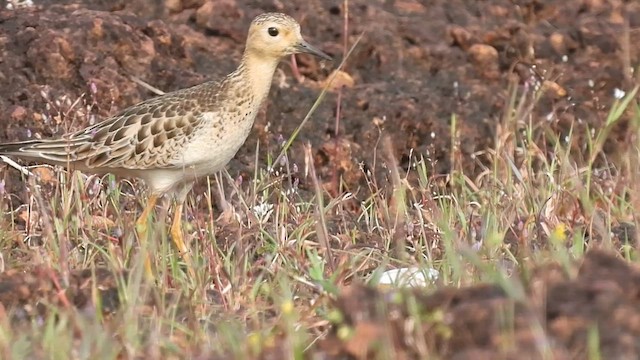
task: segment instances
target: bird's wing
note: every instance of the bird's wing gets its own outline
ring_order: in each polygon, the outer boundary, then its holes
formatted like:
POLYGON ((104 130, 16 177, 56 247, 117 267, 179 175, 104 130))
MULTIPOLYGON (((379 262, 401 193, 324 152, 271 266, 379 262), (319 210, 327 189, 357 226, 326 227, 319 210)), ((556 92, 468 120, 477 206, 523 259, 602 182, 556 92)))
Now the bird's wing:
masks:
MULTIPOLYGON (((0 153, 35 160, 40 160, 57 164, 76 163, 88 169, 139 169, 176 167, 171 160, 188 142, 193 135, 203 124, 203 118, 201 110, 202 97, 207 95, 199 86, 168 94, 139 103, 104 121, 59 139, 51 140, 34 140, 0 145, 0 153)), ((215 101, 215 95, 208 101, 215 101)))

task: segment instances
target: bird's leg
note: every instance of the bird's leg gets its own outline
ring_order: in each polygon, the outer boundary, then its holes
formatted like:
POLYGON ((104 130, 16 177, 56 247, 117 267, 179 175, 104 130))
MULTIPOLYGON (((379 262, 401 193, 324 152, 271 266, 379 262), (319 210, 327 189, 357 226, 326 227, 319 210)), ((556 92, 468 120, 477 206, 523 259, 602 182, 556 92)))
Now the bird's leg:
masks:
POLYGON ((182 229, 182 219, 183 203, 177 202, 175 206, 174 215, 171 228, 171 236, 174 243, 180 254, 184 260, 186 264, 189 271, 189 275, 192 276, 194 275, 192 266, 190 253, 184 241, 182 229))
POLYGON ((191 259, 191 254, 184 241, 182 229, 182 214, 185 200, 188 193, 193 186, 193 183, 189 183, 184 185, 176 195, 174 211, 174 215, 170 231, 173 242, 180 253, 186 264, 189 275, 192 279, 195 279, 195 273, 191 259))
POLYGON ((144 261, 145 273, 148 278, 153 278, 153 273, 151 265, 151 261, 148 249, 145 248, 148 240, 148 235, 149 217, 152 212, 153 211, 158 199, 158 195, 154 194, 151 194, 148 199, 147 203, 142 213, 136 222, 136 231, 138 235, 140 249, 144 252, 144 261))

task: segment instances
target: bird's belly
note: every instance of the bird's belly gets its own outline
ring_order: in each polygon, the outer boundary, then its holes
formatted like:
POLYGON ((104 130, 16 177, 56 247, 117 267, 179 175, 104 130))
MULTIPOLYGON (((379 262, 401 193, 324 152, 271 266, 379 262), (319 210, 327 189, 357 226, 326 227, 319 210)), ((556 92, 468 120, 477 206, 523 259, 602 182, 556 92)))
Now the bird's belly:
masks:
POLYGON ((180 162, 184 168, 186 172, 191 174, 195 177, 200 177, 210 175, 223 169, 234 156, 246 140, 253 124, 253 121, 243 121, 241 122, 223 127, 214 127, 200 130, 202 133, 195 136, 193 141, 189 144, 183 154, 180 162))

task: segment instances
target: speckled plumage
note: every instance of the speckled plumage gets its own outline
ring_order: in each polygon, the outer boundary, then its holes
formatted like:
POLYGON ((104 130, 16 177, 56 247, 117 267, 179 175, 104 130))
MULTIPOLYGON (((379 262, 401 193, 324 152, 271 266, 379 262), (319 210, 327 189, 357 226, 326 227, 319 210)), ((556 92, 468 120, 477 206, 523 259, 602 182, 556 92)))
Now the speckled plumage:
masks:
MULTIPOLYGON (((219 81, 212 81, 143 101, 98 124, 53 140, 37 140, 4 144, 0 145, 0 154, 41 161, 94 173, 110 173, 141 178, 147 183, 150 193, 149 203, 138 221, 139 236, 146 237, 146 220, 158 197, 167 194, 173 195, 178 205, 175 211, 181 211, 183 202, 196 179, 219 171, 230 161, 247 138, 258 111, 268 93, 277 64, 282 57, 295 53, 306 52, 325 58, 330 58, 304 41, 300 34, 300 26, 295 20, 285 14, 267 13, 255 18, 250 27, 242 60, 236 71, 219 81)), ((172 236, 181 252, 186 252, 180 229, 181 213, 176 213, 172 227, 172 236)))

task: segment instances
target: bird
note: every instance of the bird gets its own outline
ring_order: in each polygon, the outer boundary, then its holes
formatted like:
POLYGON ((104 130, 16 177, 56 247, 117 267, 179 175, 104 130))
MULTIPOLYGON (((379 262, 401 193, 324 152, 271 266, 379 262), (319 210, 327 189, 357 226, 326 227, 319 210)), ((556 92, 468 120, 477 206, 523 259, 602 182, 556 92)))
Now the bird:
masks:
MULTIPOLYGON (((184 203, 196 180, 222 170, 235 155, 247 138, 260 108, 267 98, 278 63, 285 57, 300 53, 308 53, 330 61, 331 57, 302 38, 299 22, 288 15, 280 13, 264 13, 254 18, 249 27, 244 52, 237 68, 225 77, 151 98, 129 107, 98 123, 55 139, 30 140, 0 144, 0 155, 36 162, 42 162, 92 174, 110 173, 122 177, 134 177, 143 180, 147 187, 148 199, 135 225, 140 248, 148 241, 148 226, 158 200, 166 195, 174 201, 174 214, 170 229, 171 238, 192 276, 193 271, 189 252, 182 233, 182 215, 184 203)), ((149 256, 145 260, 146 274, 152 274, 149 256)))

